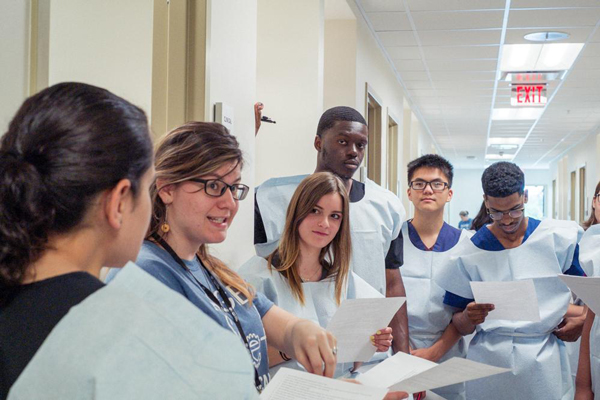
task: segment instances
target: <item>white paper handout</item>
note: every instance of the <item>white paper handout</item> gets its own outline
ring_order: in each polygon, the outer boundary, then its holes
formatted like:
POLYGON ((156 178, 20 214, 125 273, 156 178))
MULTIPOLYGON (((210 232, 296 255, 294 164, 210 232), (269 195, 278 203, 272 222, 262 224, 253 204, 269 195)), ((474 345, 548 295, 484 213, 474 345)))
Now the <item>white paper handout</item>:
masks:
POLYGON ((508 369, 491 366, 466 359, 456 357, 439 364, 404 353, 397 353, 394 356, 385 360, 364 374, 359 376, 357 380, 367 386, 386 387, 394 391, 405 391, 409 393, 414 393, 486 377, 509 371, 508 369))
POLYGON ((379 388, 356 384, 315 375, 302 371, 285 368, 281 368, 267 386, 260 396, 260 400, 340 400, 344 399, 353 400, 380 400, 384 398, 388 390, 380 387, 379 388))
POLYGON ((596 314, 600 313, 600 277, 583 277, 564 275, 559 275, 560 279, 596 314))
POLYGON ((403 297, 393 297, 389 298, 367 298, 344 300, 326 328, 337 338, 337 363, 360 361, 364 362, 369 361, 376 351, 369 338, 378 330, 386 327, 407 299, 403 297))
POLYGON ((541 322, 537 296, 533 280, 528 280, 497 282, 470 282, 472 290, 476 303, 489 303, 494 304, 495 309, 490 312, 486 319, 491 320, 503 320, 541 322))

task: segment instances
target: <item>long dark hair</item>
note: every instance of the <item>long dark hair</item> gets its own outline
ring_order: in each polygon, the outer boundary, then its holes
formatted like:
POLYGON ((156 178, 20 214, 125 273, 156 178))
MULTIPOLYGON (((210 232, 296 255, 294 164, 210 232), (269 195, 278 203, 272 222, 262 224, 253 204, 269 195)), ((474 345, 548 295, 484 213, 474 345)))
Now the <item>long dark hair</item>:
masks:
POLYGON ((592 200, 592 203, 590 217, 586 221, 582 223, 582 227, 586 230, 599 222, 596 218, 593 203, 596 197, 600 192, 600 182, 599 182, 596 187, 594 192, 594 196, 592 200))
POLYGON ((477 231, 482 227, 492 222, 492 221, 488 213, 488 211, 484 201, 482 201, 482 204, 478 213, 472 221, 471 228, 473 230, 477 231))
POLYGON ((38 260, 46 249, 50 235, 69 232, 79 225, 97 194, 112 187, 122 179, 130 179, 134 195, 139 189, 140 179, 152 164, 152 145, 146 116, 142 110, 104 89, 81 83, 60 83, 44 90, 26 100, 15 115, 0 143, 0 287, 14 286, 20 284, 29 265, 38 260))

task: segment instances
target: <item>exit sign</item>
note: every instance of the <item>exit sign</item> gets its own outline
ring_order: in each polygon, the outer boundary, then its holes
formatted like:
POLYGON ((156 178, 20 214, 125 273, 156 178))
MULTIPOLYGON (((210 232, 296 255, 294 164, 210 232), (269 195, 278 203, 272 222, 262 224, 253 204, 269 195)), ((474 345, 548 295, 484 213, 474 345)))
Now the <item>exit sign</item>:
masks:
POLYGON ((511 87, 511 106, 543 106, 547 103, 546 84, 513 84, 511 87))

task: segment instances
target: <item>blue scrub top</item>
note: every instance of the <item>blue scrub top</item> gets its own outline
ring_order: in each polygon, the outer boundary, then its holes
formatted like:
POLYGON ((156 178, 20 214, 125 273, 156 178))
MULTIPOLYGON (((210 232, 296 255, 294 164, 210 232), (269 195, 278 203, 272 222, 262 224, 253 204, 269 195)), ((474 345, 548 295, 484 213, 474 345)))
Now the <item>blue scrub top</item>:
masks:
MULTIPOLYGON (((470 238, 473 244, 480 249, 488 251, 501 251, 506 249, 501 243, 487 227, 483 227, 479 230, 470 238)), ((475 300, 462 297, 450 292, 446 292, 444 299, 445 304, 461 309, 464 309, 469 303, 475 300)), ((579 245, 576 245, 573 260, 569 269, 563 273, 566 275, 586 276, 579 262, 579 245)), ((539 225, 541 221, 528 216, 528 225, 523 239, 522 244, 527 240, 539 225)))
POLYGON ((407 222, 409 238, 412 244, 418 249, 423 251, 444 252, 451 249, 459 242, 461 234, 460 230, 455 228, 444 222, 437 239, 434 245, 429 249, 422 241, 417 231, 412 224, 412 220, 407 222))

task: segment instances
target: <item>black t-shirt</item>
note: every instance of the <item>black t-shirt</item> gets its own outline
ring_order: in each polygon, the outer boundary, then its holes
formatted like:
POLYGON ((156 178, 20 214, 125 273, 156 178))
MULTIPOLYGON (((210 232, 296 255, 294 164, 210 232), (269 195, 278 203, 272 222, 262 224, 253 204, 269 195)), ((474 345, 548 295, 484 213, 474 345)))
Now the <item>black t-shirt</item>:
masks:
POLYGON ((9 295, 0 307, 0 399, 6 399, 10 388, 14 383, 52 330, 71 308, 105 285, 100 280, 85 272, 76 272, 58 276, 44 280, 7 289, 0 288, 9 295))
MULTIPOLYGON (((403 264, 403 242, 402 231, 400 231, 398 237, 391 242, 385 258, 385 265, 386 269, 399 269, 403 264)), ((255 192, 254 205, 255 218, 254 225, 254 244, 261 244, 267 242, 267 236, 261 214, 256 198, 256 194, 255 192)), ((356 203, 363 199, 365 195, 365 184, 354 179, 350 190, 349 197, 350 203, 356 203)))

